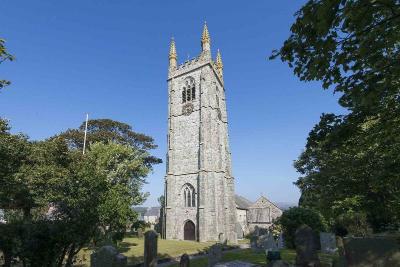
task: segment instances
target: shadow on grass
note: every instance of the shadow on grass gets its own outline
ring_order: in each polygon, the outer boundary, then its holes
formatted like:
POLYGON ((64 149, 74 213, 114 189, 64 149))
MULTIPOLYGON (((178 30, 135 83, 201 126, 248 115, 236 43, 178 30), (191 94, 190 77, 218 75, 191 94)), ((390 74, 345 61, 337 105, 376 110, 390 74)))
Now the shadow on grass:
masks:
POLYGON ((131 248, 139 245, 140 244, 133 242, 129 242, 123 241, 118 244, 118 250, 121 254, 122 253, 129 251, 130 249, 131 248))

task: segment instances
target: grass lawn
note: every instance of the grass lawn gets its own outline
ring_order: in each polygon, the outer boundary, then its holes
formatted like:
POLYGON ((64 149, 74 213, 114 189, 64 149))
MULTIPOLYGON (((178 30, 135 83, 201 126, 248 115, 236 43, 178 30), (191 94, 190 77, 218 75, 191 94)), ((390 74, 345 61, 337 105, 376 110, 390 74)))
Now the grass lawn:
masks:
MULTIPOLYGON (((158 238, 158 259, 165 258, 178 257, 185 253, 189 254, 195 254, 206 250, 215 242, 207 242, 203 243, 191 241, 183 241, 165 240, 158 238)), ((128 236, 119 245, 118 250, 128 257, 128 265, 139 263, 143 261, 144 245, 144 239, 128 236)), ((245 249, 238 251, 233 251, 224 253, 222 261, 226 262, 230 261, 239 260, 250 262, 262 266, 266 266, 266 256, 264 252, 256 252, 251 249, 245 249)), ((90 266, 89 262, 90 260, 91 249, 83 249, 78 258, 78 264, 75 266, 90 266)), ((282 259, 293 264, 295 260, 296 254, 295 250, 286 249, 281 251, 281 255, 282 259)), ((190 262, 191 267, 200 267, 207 266, 208 259, 205 257, 203 258, 194 259, 190 262)), ((319 256, 323 267, 324 266, 331 266, 327 264, 332 261, 333 257, 332 255, 324 254, 320 253, 319 256)), ((242 243, 246 243, 246 240, 239 242, 242 243)), ((177 264, 171 266, 179 266, 177 264)))
MULTIPOLYGON (((226 252, 223 256, 222 261, 227 262, 237 260, 245 261, 262 266, 266 266, 266 256, 264 252, 256 252, 250 249, 239 250, 241 251, 230 252, 226 252)), ((286 249, 281 251, 281 255, 282 259, 290 263, 294 264, 296 256, 295 250, 286 249)), ((207 266, 208 261, 206 256, 205 258, 194 259, 190 263, 190 267, 202 267, 207 266)), ((325 266, 329 266, 333 259, 333 255, 324 254, 320 253, 319 256, 323 267, 325 266)), ((179 266, 179 264, 174 264, 173 267, 179 266)))
MULTIPOLYGON (((158 238, 158 259, 165 258, 176 257, 180 256, 185 253, 190 254, 194 254, 203 251, 208 250, 206 249, 215 243, 213 242, 206 242, 182 241, 166 240, 158 238)), ((132 264, 139 263, 143 261, 144 248, 144 238, 140 238, 129 236, 119 243, 118 250, 123 254, 128 257, 128 264, 132 264)), ((93 250, 91 249, 83 249, 79 254, 77 264, 76 266, 90 266, 90 255, 93 250)))

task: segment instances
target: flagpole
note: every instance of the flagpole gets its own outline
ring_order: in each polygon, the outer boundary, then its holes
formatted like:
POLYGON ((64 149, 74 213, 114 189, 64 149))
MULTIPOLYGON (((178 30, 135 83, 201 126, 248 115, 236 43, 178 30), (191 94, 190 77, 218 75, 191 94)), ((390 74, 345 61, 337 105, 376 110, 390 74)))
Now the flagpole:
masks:
POLYGON ((83 151, 83 155, 85 154, 86 142, 87 135, 88 121, 88 112, 86 115, 86 120, 85 129, 84 136, 83 151))

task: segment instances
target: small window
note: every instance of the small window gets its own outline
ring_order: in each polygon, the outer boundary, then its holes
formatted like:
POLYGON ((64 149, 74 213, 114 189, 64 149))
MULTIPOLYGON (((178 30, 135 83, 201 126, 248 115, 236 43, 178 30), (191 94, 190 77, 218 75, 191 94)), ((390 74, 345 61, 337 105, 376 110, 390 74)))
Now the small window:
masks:
POLYGON ((186 207, 195 207, 196 205, 196 198, 195 191, 193 186, 189 184, 185 184, 183 187, 183 195, 184 199, 183 199, 185 208, 186 207))
POLYGON ((194 80, 192 77, 188 77, 185 81, 185 85, 182 90, 182 103, 188 102, 193 100, 196 99, 195 81, 194 80))

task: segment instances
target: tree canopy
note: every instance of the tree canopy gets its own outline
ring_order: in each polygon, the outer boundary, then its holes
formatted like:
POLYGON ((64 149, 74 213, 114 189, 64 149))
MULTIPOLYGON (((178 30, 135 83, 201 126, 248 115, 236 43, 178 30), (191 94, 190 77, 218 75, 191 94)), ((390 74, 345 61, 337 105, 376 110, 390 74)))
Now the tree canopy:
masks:
POLYGON ((398 64, 400 57, 400 0, 376 0, 372 1, 358 0, 309 0, 296 14, 296 21, 291 27, 291 35, 284 43, 281 49, 273 52, 272 58, 279 57, 294 68, 294 73, 302 80, 307 81, 316 80, 321 81, 325 89, 333 87, 335 92, 341 92, 340 104, 352 110, 356 109, 365 110, 376 110, 385 105, 387 98, 399 98, 400 72, 400 65, 398 64))
MULTIPOLYGON (((108 119, 95 119, 88 121, 87 140, 87 147, 90 147, 91 143, 102 142, 106 143, 111 142, 131 146, 142 151, 148 151, 157 147, 153 138, 142 133, 135 132, 129 124, 108 119)), ((83 149, 84 132, 85 128, 85 122, 83 122, 78 129, 69 129, 58 136, 66 140, 70 148, 79 149, 83 149)), ((162 162, 161 159, 148 155, 145 162, 149 168, 154 164, 158 164, 162 162)))
MULTIPOLYGON (((6 224, 0 224, 0 248, 5 254, 6 266, 10 266, 11 258, 18 257, 30 266, 71 266, 77 253, 91 242, 98 243, 117 242, 122 239, 128 226, 137 223, 137 214, 133 211, 132 206, 141 204, 147 196, 142 190, 145 179, 152 169, 152 164, 147 159, 152 156, 145 148, 154 147, 152 139, 148 136, 149 144, 143 146, 122 141, 107 140, 103 142, 99 139, 90 143, 89 148, 83 156, 81 150, 71 145, 64 136, 58 136, 42 141, 30 141, 26 136, 19 134, 11 134, 7 121, 0 119, 0 183, 0 208, 5 209, 6 224)), ((102 133, 106 136, 113 136, 103 128, 102 133)), ((116 121, 116 125, 127 125, 116 121)))
POLYGON ((400 141, 399 137, 400 107, 400 13, 400 0, 376 0, 372 1, 356 0, 309 0, 295 15, 296 19, 291 28, 291 34, 280 49, 273 51, 271 59, 278 57, 294 69, 294 73, 303 81, 320 80, 324 89, 333 88, 334 92, 340 94, 339 104, 348 109, 347 115, 322 114, 320 121, 310 132, 305 149, 294 164, 301 176, 295 184, 301 189, 300 205, 318 210, 331 221, 347 214, 354 217, 354 211, 360 212, 358 218, 366 217, 376 232, 382 230, 400 225, 400 141))
MULTIPOLYGON (((14 60, 14 56, 13 56, 9 53, 8 52, 5 45, 5 40, 1 38, 0 39, 0 64, 6 61, 12 61, 14 60)), ((6 80, 1 80, 0 78, 0 90, 5 86, 9 85, 10 83, 10 81, 6 80)))

